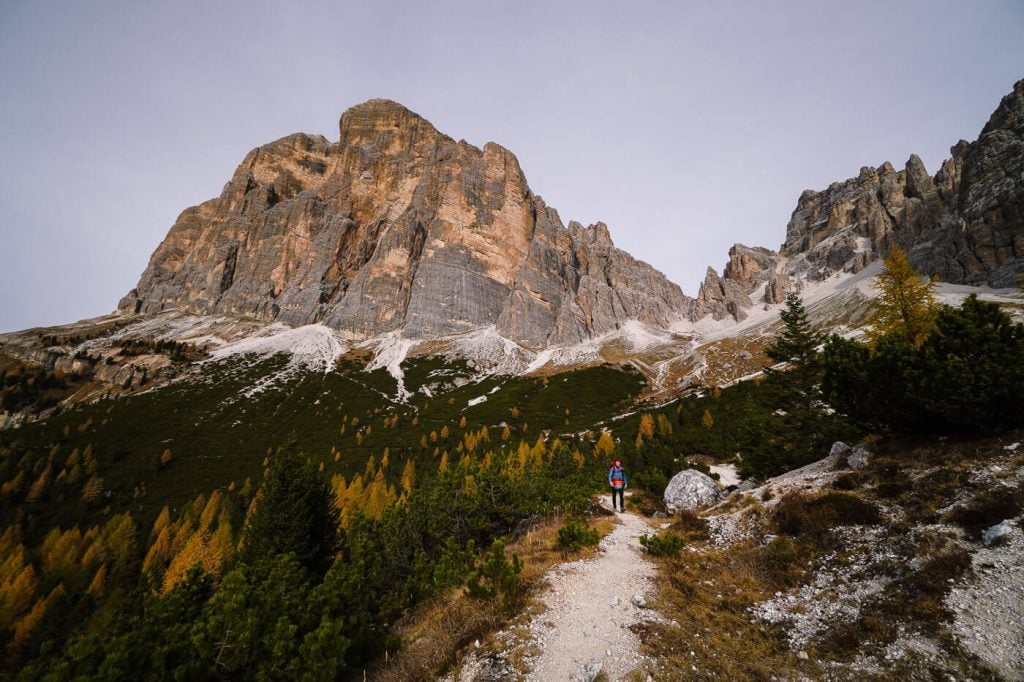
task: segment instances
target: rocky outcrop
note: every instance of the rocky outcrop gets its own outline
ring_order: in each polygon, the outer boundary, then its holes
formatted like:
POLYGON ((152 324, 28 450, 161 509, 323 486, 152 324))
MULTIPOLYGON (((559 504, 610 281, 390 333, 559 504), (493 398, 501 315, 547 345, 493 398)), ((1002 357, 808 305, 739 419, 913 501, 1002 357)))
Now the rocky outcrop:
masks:
POLYGON ((692 319, 697 320, 709 315, 716 320, 721 320, 730 317, 740 321, 748 315, 744 312, 752 306, 752 302, 742 284, 732 279, 725 277, 720 277, 714 269, 709 267, 706 273, 705 280, 700 286, 697 297, 692 308, 692 319))
POLYGON ((789 289, 798 288, 803 280, 820 281, 837 272, 855 273, 887 254, 895 244, 904 248, 919 271, 949 282, 1000 287, 1014 287, 1024 269, 1024 81, 1019 81, 999 105, 974 144, 962 140, 951 148, 951 155, 931 177, 919 156, 913 154, 899 171, 891 163, 862 168, 857 177, 834 183, 822 191, 807 190, 801 194, 787 227, 786 238, 779 252, 736 245, 730 250, 729 261, 720 278, 711 268, 692 308, 693 320, 703 317, 744 319, 754 298, 770 304, 781 303, 789 289))
MULTIPOLYGON (((1005 97, 984 128, 975 144, 961 149, 962 163, 959 169, 959 187, 954 205, 956 220, 943 236, 941 253, 945 256, 941 261, 946 279, 972 284, 985 283, 998 287, 1014 286, 1024 267, 1024 79, 1015 85, 1013 92, 1005 97)), ((948 173, 955 178, 956 166, 948 173)))
POLYGON ((865 167, 857 178, 834 184, 823 192, 804 192, 789 224, 782 254, 791 257, 802 256, 811 277, 841 270, 854 272, 898 244, 907 250, 914 265, 923 272, 951 282, 1000 287, 1013 286, 1024 267, 1024 81, 1019 81, 994 112, 974 144, 962 140, 951 148, 951 156, 931 178, 918 156, 912 155, 901 172, 886 163, 877 169, 865 167))
POLYGON ((729 250, 729 260, 723 272, 723 277, 736 282, 749 292, 754 289, 765 280, 774 271, 780 260, 778 253, 764 247, 748 247, 742 244, 734 244, 729 250))
POLYGON ((605 224, 564 226, 557 212, 532 193, 514 155, 492 142, 480 149, 441 134, 428 121, 391 101, 373 100, 349 109, 340 119, 338 142, 301 133, 251 151, 218 198, 184 211, 153 256, 136 289, 120 302, 121 311, 151 313, 171 309, 203 314, 223 314, 300 325, 320 322, 358 340, 395 332, 410 338, 437 338, 489 327, 529 349, 578 342, 615 329, 630 319, 663 328, 680 319, 743 320, 754 305, 782 303, 787 292, 837 272, 856 273, 900 244, 920 271, 950 282, 1012 287, 1024 268, 1024 84, 1021 80, 997 108, 975 143, 960 141, 933 177, 915 154, 899 169, 887 162, 820 191, 806 190, 799 198, 780 251, 736 244, 721 275, 710 268, 695 300, 688 298, 659 272, 614 247, 605 224))
POLYGON ((556 211, 531 192, 514 155, 493 142, 480 149, 441 134, 428 121, 392 101, 373 100, 349 109, 341 118, 339 142, 333 143, 321 136, 295 134, 251 151, 219 197, 183 212, 153 256, 136 289, 120 302, 121 311, 147 313, 171 309, 203 314, 226 314, 299 325, 321 322, 357 340, 394 332, 413 338, 435 338, 492 326, 501 334, 529 348, 575 342, 615 329, 631 318, 662 328, 689 313, 690 300, 660 273, 613 246, 606 225, 564 227, 556 211))

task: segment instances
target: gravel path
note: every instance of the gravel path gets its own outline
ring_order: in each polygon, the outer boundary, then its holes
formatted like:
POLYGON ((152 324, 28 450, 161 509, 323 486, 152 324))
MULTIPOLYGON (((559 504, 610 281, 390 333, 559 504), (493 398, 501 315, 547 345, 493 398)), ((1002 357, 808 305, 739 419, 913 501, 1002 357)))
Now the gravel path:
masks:
POLYGON ((1024 680, 1024 533, 1016 525, 1007 542, 997 547, 980 549, 973 557, 974 580, 958 586, 946 597, 946 604, 955 613, 954 630, 959 640, 989 666, 1008 680, 1024 680))
POLYGON ((533 617, 529 626, 532 642, 541 652, 530 660, 532 670, 526 680, 542 682, 592 679, 599 669, 611 680, 621 680, 631 671, 643 669, 645 661, 639 650, 639 638, 628 628, 639 622, 658 619, 658 615, 645 606, 657 568, 640 553, 639 537, 655 532, 644 519, 631 513, 618 515, 620 523, 601 543, 599 553, 594 557, 556 566, 546 575, 551 587, 540 597, 546 610, 533 617))

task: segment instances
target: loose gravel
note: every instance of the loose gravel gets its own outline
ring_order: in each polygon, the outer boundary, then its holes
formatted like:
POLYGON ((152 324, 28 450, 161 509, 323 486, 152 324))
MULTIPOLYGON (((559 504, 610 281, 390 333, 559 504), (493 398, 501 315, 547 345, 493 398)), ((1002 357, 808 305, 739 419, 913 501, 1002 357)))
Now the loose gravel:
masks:
POLYGON ((546 609, 533 618, 529 626, 533 643, 541 652, 529 661, 532 670, 526 679, 539 682, 583 679, 601 663, 600 669, 609 679, 618 680, 635 670, 642 669, 647 661, 640 652, 640 639, 629 629, 631 625, 658 618, 646 605, 646 597, 652 590, 656 567, 642 555, 638 538, 653 531, 645 520, 631 513, 619 514, 620 523, 602 542, 597 556, 557 566, 548 575, 550 587, 541 598, 546 609))

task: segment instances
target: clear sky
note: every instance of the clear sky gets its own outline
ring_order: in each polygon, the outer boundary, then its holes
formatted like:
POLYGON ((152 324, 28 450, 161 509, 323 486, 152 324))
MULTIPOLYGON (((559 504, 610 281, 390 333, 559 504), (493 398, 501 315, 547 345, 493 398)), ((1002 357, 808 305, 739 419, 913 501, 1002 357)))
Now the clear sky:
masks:
POLYGON ((478 145, 494 140, 516 153, 532 187, 567 220, 607 222, 617 245, 658 267, 693 296, 708 264, 720 269, 733 242, 779 248, 799 193, 856 175, 860 167, 890 161, 899 167, 916 151, 932 174, 959 138, 974 139, 1000 99, 1024 73, 1024 1, 726 2, 419 1, 311 2, 1 0, 0 5, 0 331, 67 322, 108 312, 131 289, 180 210, 217 195, 249 149, 293 132, 321 133, 334 140, 341 111, 373 96, 394 99, 424 116, 445 133, 478 145))

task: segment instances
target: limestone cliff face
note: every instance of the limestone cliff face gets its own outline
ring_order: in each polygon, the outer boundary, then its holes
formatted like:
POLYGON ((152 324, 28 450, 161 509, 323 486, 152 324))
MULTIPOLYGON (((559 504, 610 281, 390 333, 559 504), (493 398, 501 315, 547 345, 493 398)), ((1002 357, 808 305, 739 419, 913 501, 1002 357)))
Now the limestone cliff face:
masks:
POLYGON ((907 250, 913 263, 923 272, 951 282, 1011 287, 1024 269, 1024 79, 1002 101, 973 144, 962 140, 951 148, 951 156, 932 178, 917 155, 912 155, 902 171, 885 162, 880 168, 863 168, 857 178, 834 184, 822 192, 806 191, 800 198, 789 225, 781 254, 788 257, 801 256, 808 275, 818 278, 839 270, 857 271, 898 244, 907 250))
POLYGON ((531 192, 514 155, 492 142, 480 149, 441 134, 429 122, 392 101, 372 100, 346 111, 341 118, 339 142, 298 133, 251 151, 219 197, 184 211, 154 254, 136 289, 120 302, 121 311, 149 313, 173 308, 196 313, 241 315, 299 325, 321 322, 358 339, 394 332, 413 338, 434 338, 494 325, 501 334, 529 348, 574 342, 615 329, 630 318, 661 327, 688 315, 692 302, 659 272, 614 247, 604 224, 564 227, 557 213, 531 192))
POLYGON ((899 171, 888 161, 877 168, 863 167, 857 177, 834 183, 822 191, 806 190, 799 198, 786 231, 786 239, 779 252, 736 245, 730 251, 730 259, 721 277, 710 267, 692 310, 694 319, 709 315, 719 320, 730 316, 740 321, 755 303, 778 303, 803 280, 822 280, 836 272, 856 273, 874 261, 885 256, 895 244, 904 248, 919 271, 949 282, 1011 288, 1024 270, 1024 79, 1002 101, 974 143, 959 141, 934 176, 930 176, 919 156, 912 155, 899 171))

